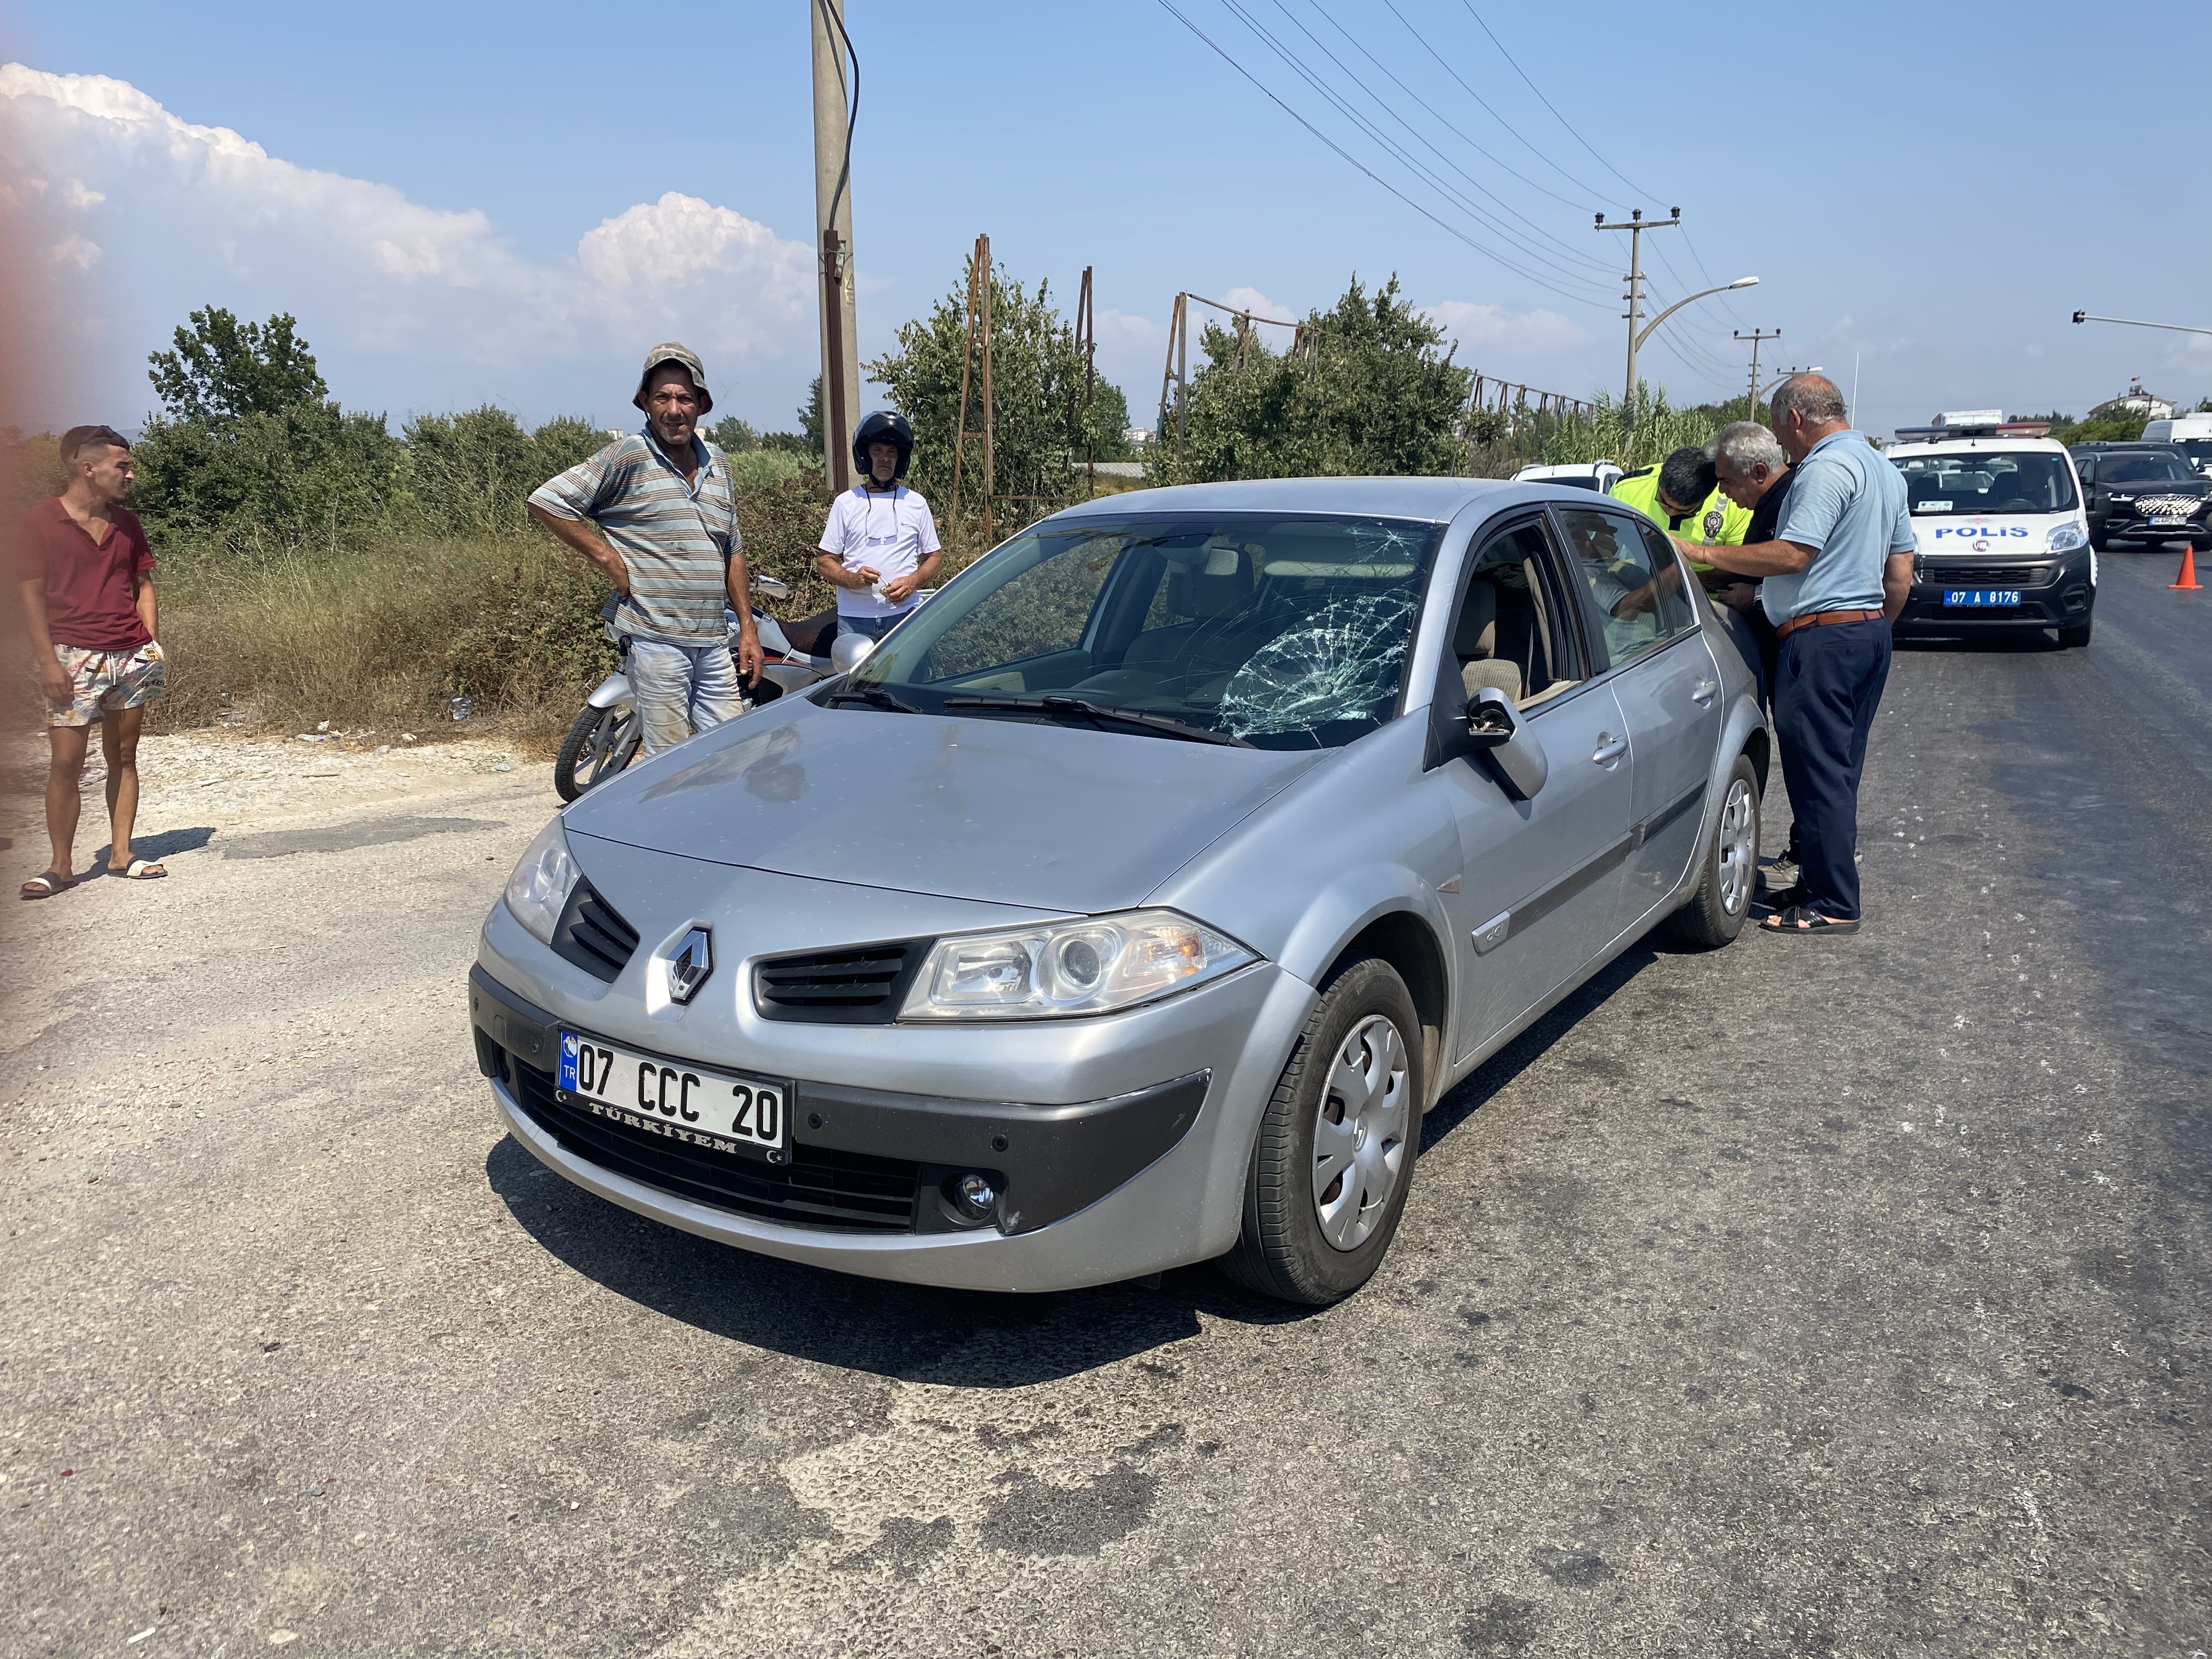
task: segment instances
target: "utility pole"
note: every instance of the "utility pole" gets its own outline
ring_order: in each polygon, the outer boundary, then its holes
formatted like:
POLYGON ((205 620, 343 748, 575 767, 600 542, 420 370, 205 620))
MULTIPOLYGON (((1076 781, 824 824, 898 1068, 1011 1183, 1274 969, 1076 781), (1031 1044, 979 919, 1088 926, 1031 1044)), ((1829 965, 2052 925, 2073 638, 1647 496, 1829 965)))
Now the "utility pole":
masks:
POLYGON ((1739 330, 1732 331, 1735 339, 1749 341, 1752 348, 1749 378, 1749 394, 1752 413, 1748 418, 1756 418, 1758 394, 1759 386, 1759 362, 1761 343, 1765 340, 1779 339, 1782 331, 1778 330, 1765 333, 1757 330, 1747 335, 1739 330))
POLYGON ((1625 277, 1629 291, 1624 297, 1630 308, 1625 314, 1629 325, 1624 404, 1625 416, 1632 425, 1637 385, 1637 361, 1640 342, 1638 328, 1644 300, 1640 259, 1640 235, 1648 230, 1680 227, 1680 208, 1675 206, 1668 221, 1644 221, 1640 208, 1632 211, 1631 221, 1608 225, 1602 212, 1595 216, 1595 228, 1601 232, 1628 231, 1632 239, 1631 271, 1625 277))
POLYGON ((834 489, 841 494, 854 483, 849 447, 860 398, 856 346, 856 306, 852 263, 851 140, 858 110, 858 63, 842 18, 843 0, 807 0, 811 19, 815 157, 824 454, 826 470, 834 489))
POLYGON ((966 445, 971 435, 979 439, 981 446, 982 500, 986 545, 989 545, 994 534, 992 501, 994 485, 992 313, 993 270, 988 234, 979 234, 971 258, 961 397, 956 433, 952 505, 953 521, 957 525, 966 445), (982 426, 980 432, 971 433, 968 425, 971 386, 979 344, 981 350, 980 386, 982 426))
POLYGON ((1093 268, 1086 266, 1082 274, 1076 326, 1076 344, 1084 359, 1085 377, 1082 420, 1086 441, 1086 499, 1095 494, 1095 435, 1091 431, 1091 416, 1095 403, 1095 318, 1093 292, 1093 268))

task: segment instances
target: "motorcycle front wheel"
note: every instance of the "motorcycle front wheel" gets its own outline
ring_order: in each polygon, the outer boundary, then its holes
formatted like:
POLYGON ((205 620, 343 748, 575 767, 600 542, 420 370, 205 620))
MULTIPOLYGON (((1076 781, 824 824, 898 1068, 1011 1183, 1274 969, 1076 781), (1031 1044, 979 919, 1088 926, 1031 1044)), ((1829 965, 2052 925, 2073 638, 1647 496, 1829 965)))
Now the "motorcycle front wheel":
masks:
POLYGON ((635 757, 642 737, 635 708, 585 708, 580 712, 561 747, 554 766, 554 783, 562 801, 573 802, 589 788, 623 770, 635 757))

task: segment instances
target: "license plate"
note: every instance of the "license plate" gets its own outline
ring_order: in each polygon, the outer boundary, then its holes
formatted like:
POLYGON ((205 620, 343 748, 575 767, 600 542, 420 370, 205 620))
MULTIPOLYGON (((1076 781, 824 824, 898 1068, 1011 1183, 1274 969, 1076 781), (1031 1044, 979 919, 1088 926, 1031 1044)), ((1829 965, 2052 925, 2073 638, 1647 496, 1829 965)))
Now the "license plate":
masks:
POLYGON ((1947 606, 1970 607, 2016 607, 2021 604, 2021 590, 1946 590, 1942 603, 1947 606))
POLYGON ((2187 519, 2177 517, 2150 518, 2147 522, 2151 528, 2185 528, 2190 522, 2187 519))
POLYGON ((582 1032, 562 1030, 556 1083, 562 1097, 605 1118, 701 1146, 734 1154, 767 1152, 778 1163, 789 1145, 789 1084, 675 1061, 637 1053, 582 1032))

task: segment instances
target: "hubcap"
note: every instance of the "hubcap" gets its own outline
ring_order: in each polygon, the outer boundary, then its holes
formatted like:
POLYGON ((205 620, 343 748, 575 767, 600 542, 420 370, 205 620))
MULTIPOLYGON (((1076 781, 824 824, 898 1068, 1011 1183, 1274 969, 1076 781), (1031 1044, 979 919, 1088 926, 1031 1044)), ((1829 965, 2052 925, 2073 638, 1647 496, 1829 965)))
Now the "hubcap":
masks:
POLYGON ((1333 1060, 1318 1110, 1315 1133, 1314 1199, 1322 1235, 1337 1250, 1350 1251, 1365 1242, 1383 1214, 1401 1176, 1409 1121, 1407 1049, 1399 1030, 1387 1015, 1369 1015, 1347 1036, 1333 1060))
POLYGON ((1730 916, 1741 913, 1748 902, 1757 858, 1756 811, 1751 787, 1740 778, 1734 781, 1725 801, 1718 830, 1719 883, 1723 907, 1730 916))

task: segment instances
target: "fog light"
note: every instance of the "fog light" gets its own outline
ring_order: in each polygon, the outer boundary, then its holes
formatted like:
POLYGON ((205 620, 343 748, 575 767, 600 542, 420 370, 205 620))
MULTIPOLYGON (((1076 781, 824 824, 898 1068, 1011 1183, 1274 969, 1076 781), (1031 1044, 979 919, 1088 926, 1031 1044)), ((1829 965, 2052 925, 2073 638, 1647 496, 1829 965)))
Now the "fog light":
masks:
POLYGON ((958 1216, 971 1222, 982 1222, 990 1218, 998 1194, 991 1179, 983 1174, 971 1171, 957 1176, 947 1183, 946 1192, 950 1204, 958 1216))

